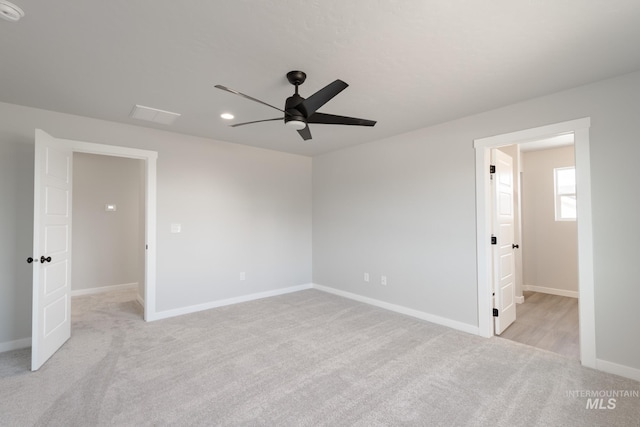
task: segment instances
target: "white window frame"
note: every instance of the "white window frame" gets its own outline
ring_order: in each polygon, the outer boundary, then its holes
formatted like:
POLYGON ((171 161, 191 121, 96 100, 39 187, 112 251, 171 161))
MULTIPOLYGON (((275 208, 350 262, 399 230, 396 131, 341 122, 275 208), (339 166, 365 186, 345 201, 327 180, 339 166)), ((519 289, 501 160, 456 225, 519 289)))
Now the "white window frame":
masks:
POLYGON ((577 221, 577 209, 576 212, 576 216, 570 217, 563 217, 561 208, 562 204, 561 199, 567 196, 573 196, 577 200, 577 193, 575 185, 575 177, 574 179, 574 185, 573 192, 566 192, 560 193, 558 186, 558 171, 573 170, 575 176, 575 166, 571 166, 569 167, 564 167, 554 168, 554 182, 555 220, 558 221, 577 221))

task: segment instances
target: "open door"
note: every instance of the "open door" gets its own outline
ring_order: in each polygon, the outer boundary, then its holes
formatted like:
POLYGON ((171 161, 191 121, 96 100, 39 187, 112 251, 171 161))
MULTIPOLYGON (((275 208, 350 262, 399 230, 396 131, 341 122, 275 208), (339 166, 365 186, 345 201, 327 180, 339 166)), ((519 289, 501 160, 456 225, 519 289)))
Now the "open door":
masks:
POLYGON ((496 167, 492 177, 493 181, 493 201, 494 211, 492 245, 493 251, 493 273, 494 322, 495 334, 499 335, 516 320, 515 287, 515 275, 514 238, 515 232, 513 165, 512 157, 496 149, 492 149, 492 164, 496 167), (493 240, 495 236, 495 244, 493 240))
POLYGON ((33 285, 32 328, 32 371, 39 369, 70 337, 71 249, 72 159, 72 151, 63 141, 57 140, 41 130, 36 130, 35 139, 34 204, 33 285))

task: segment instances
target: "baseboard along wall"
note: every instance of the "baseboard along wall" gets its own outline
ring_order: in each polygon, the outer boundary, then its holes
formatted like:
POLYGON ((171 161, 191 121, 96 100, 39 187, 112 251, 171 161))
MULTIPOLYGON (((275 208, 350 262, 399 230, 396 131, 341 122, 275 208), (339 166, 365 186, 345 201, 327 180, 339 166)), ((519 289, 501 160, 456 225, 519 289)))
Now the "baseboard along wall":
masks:
POLYGON ((26 338, 5 342, 0 342, 0 353, 20 349, 27 348, 31 346, 31 337, 26 338))
POLYGON ((318 284, 313 284, 313 288, 326 292, 357 301, 392 311, 451 328, 476 335, 479 335, 479 330, 477 326, 471 325, 431 314, 417 310, 367 297, 318 284))
POLYGON ((630 367, 599 359, 596 359, 596 368, 601 371, 617 375, 635 380, 640 382, 640 369, 630 367))
POLYGON ((71 295, 72 297, 85 295, 96 294, 112 291, 119 290, 124 290, 137 289, 138 283, 134 281, 133 283, 121 284, 106 286, 91 288, 72 290, 71 295))
POLYGON ((276 296, 308 289, 312 288, 312 284, 305 284, 301 285, 278 289, 230 298, 222 300, 218 300, 200 304, 157 312, 148 320, 151 321, 169 318, 181 315, 188 314, 219 307, 245 302, 276 296))
POLYGON ((529 285, 523 285, 523 291, 528 291, 537 292, 555 295, 575 298, 579 298, 579 292, 577 291, 563 290, 561 289, 529 285))

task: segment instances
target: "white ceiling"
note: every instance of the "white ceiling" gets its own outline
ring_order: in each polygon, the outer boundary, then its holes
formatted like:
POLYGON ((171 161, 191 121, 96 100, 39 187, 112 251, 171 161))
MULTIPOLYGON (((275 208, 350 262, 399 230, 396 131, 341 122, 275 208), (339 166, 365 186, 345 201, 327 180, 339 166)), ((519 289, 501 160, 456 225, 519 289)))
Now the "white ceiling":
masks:
POLYGON ((640 69, 640 0, 502 0, 480 1, 456 0, 257 0, 253 1, 97 0, 73 1, 12 0, 25 11, 25 17, 17 24, 0 20, 0 101, 205 137, 306 155, 315 155, 401 133, 640 69), (307 72, 307 80, 299 91, 305 98, 339 77, 351 85, 319 111, 376 120, 375 128, 311 124, 312 140, 305 141, 278 121, 233 128, 218 115, 229 110, 239 122, 279 117, 278 111, 213 88, 219 83, 279 107, 293 91, 284 74, 297 69, 307 72), (171 126, 140 121, 128 117, 135 104, 182 114, 171 126))
POLYGON ((558 148, 566 146, 573 145, 575 141, 573 132, 568 134, 563 134, 557 135, 547 138, 541 140, 529 141, 525 144, 519 144, 520 150, 522 152, 537 151, 558 148))

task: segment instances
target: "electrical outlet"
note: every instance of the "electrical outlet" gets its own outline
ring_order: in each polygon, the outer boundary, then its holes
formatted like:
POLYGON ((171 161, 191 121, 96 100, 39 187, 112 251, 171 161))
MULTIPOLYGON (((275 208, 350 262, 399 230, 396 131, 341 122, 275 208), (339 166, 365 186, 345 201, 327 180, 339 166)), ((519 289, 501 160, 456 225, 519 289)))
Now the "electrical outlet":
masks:
POLYGON ((370 278, 369 273, 364 273, 364 282, 369 282, 370 280, 370 278))
POLYGON ((240 272, 240 280, 242 281, 246 280, 246 273, 244 272, 240 272))
POLYGON ((387 284, 387 276, 383 276, 385 275, 381 276, 381 285, 382 285, 386 286, 387 284))

